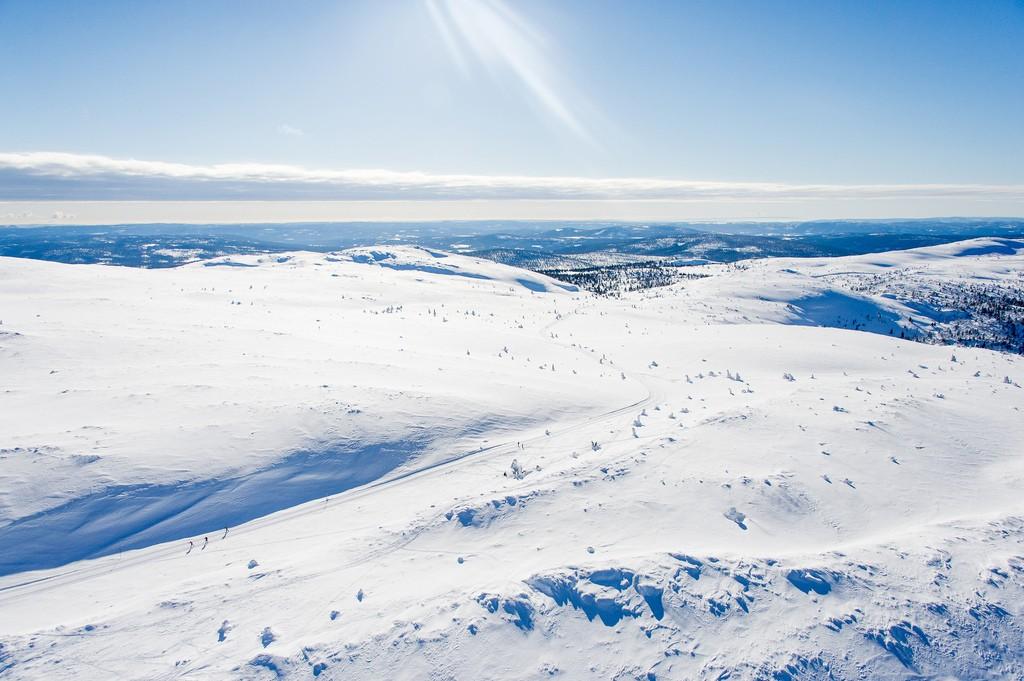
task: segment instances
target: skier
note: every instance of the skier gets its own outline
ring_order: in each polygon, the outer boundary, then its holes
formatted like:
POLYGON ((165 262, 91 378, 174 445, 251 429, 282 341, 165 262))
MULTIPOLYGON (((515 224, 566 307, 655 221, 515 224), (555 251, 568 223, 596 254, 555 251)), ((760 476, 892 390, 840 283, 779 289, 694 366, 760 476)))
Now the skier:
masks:
POLYGON ((222 539, 227 537, 228 531, 228 527, 225 527, 224 530, 224 535, 223 533, 222 539))
POLYGON ((208 536, 204 536, 204 542, 202 548, 201 546, 201 550, 205 550, 206 547, 208 543, 208 536))
POLYGON ((194 547, 193 541, 189 539, 189 544, 188 549, 186 553, 186 556, 190 554, 194 547))

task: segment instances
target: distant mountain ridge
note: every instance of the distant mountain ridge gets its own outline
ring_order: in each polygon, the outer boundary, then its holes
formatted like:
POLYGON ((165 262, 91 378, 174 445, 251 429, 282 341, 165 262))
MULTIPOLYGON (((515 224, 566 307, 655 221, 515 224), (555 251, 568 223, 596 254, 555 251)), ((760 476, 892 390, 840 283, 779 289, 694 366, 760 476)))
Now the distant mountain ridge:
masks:
POLYGON ((495 261, 533 269, 549 269, 567 266, 566 255, 579 266, 592 267, 612 259, 615 263, 700 258, 726 263, 756 257, 812 257, 849 255, 921 247, 983 236, 1024 237, 1024 219, 945 219, 929 220, 835 221, 756 223, 651 223, 508 221, 388 223, 316 223, 205 225, 170 224, 42 227, 0 227, 0 255, 85 264, 94 263, 150 268, 168 267, 225 255, 269 253, 299 250, 323 252, 382 243, 416 245, 490 258, 495 261))

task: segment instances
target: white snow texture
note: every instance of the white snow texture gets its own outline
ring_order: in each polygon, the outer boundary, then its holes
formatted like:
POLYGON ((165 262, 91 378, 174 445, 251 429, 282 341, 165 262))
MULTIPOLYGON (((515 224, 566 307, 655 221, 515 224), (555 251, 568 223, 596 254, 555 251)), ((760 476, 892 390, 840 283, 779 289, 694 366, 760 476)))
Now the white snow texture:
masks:
POLYGON ((925 249, 837 259, 771 259, 691 268, 710 276, 616 298, 595 296, 534 273, 468 257, 409 247, 222 258, 159 271, 0 258, 0 677, 7 679, 841 679, 1024 679, 1024 362, 1013 354, 913 342, 924 328, 947 321, 941 309, 859 289, 852 283, 876 276, 926 286, 981 282, 1024 288, 1024 243, 982 239, 925 249))

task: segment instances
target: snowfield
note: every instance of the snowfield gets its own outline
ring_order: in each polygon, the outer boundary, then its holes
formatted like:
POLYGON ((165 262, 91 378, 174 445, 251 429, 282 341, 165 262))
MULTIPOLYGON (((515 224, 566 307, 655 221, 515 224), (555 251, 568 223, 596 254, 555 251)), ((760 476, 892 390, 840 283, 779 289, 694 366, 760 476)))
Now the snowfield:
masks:
POLYGON ((927 249, 834 259, 772 259, 692 268, 709 276, 615 298, 593 296, 541 275, 483 260, 409 247, 221 258, 161 271, 0 259, 0 677, 15 679, 774 679, 1024 679, 1024 363, 1017 354, 930 343, 952 328, 977 340, 990 319, 950 305, 949 291, 994 286, 1012 298, 1024 289, 1024 242, 981 239, 927 249))

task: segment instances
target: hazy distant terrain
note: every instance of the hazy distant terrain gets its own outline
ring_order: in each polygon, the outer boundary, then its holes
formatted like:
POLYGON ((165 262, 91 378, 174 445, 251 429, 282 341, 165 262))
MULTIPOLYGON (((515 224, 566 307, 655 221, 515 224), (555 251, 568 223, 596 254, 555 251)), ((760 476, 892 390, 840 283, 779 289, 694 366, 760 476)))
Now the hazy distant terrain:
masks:
MULTIPOLYGON (((647 268, 684 266, 707 261, 725 262, 764 257, 842 256, 928 246, 981 236, 1024 237, 1024 219, 986 220, 951 219, 898 221, 843 221, 779 223, 651 224, 560 222, 510 222, 332 223, 257 225, 116 225, 104 227, 0 227, 0 255, 85 264, 96 263, 140 267, 168 267, 224 255, 254 254, 304 250, 321 252, 374 244, 417 245, 488 258, 502 263, 554 274, 569 270, 601 268, 614 265, 639 265, 647 268)), ((644 280, 630 282, 629 288, 644 288, 644 280)), ((612 291, 618 287, 605 281, 599 285, 612 291)))

